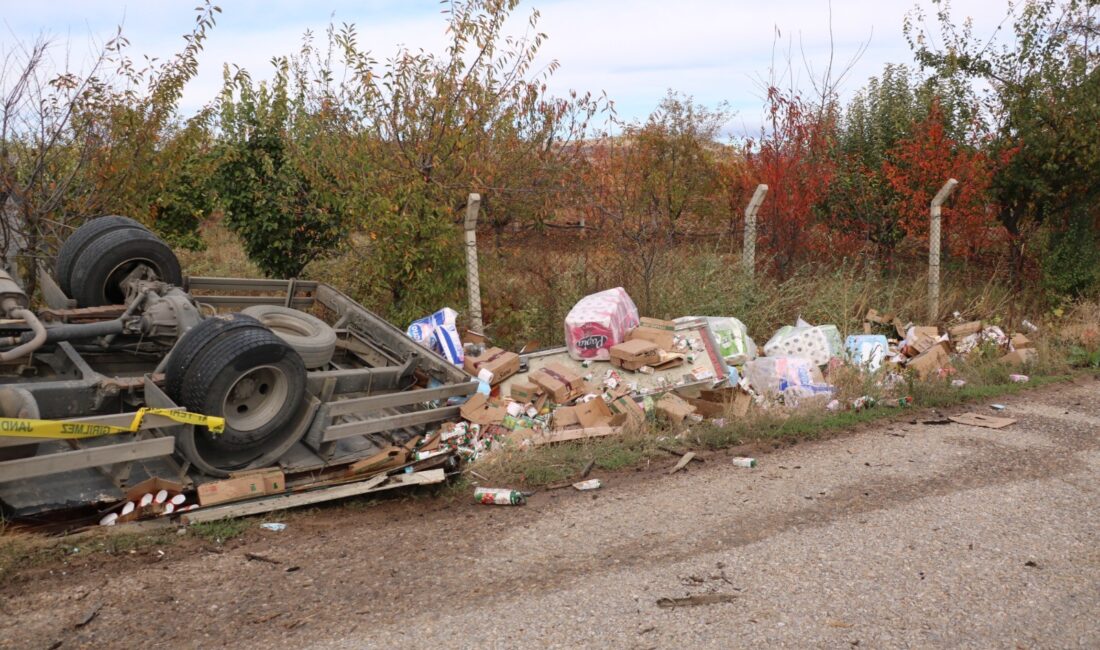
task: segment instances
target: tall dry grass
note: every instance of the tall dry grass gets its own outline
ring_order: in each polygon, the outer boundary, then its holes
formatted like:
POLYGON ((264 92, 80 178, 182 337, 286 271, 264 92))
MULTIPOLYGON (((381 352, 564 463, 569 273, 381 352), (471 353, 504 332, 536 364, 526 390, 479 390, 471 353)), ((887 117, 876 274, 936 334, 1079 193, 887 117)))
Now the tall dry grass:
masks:
MULTIPOLYGON (((904 320, 928 324, 948 322, 957 311, 963 319, 983 319, 1013 329, 1023 319, 1042 321, 1046 301, 1039 291, 1013 292, 1003 275, 988 269, 947 264, 942 274, 940 311, 937 319, 927 318, 927 269, 920 261, 900 262, 890 271, 873 270, 852 260, 838 260, 833 264, 809 264, 783 278, 761 271, 752 279, 742 272, 740 258, 729 242, 683 244, 661 256, 660 271, 649 290, 652 300, 648 306, 640 299, 647 291, 624 253, 606 245, 559 246, 560 242, 549 240, 482 247, 480 257, 483 309, 487 332, 498 343, 516 349, 533 340, 544 347, 563 344, 563 318, 575 302, 588 293, 622 285, 638 302, 643 315, 665 318, 689 315, 737 317, 745 323, 756 342, 763 343, 779 327, 801 317, 814 324, 834 323, 844 334, 861 332, 863 318, 869 308, 895 313, 904 320)), ((187 274, 262 278, 262 273, 248 260, 237 236, 213 220, 202 228, 205 251, 180 251, 181 264, 187 274)), ((361 281, 363 260, 351 252, 311 263, 303 275, 337 286, 382 315, 387 315, 387 305, 361 281)), ((464 313, 467 302, 464 287, 457 287, 446 305, 464 313)))

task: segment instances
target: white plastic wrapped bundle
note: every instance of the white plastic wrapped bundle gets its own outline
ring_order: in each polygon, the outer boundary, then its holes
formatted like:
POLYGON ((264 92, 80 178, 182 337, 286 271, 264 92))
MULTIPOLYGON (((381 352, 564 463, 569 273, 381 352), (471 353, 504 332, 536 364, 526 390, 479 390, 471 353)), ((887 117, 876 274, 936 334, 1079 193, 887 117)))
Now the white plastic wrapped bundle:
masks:
POLYGON ((636 305, 622 287, 618 287, 584 297, 570 310, 565 319, 565 339, 570 356, 577 360, 610 360, 610 347, 626 340, 626 334, 640 323, 636 305))
POLYGON ((832 356, 839 356, 842 350, 840 334, 835 325, 813 326, 799 318, 795 326, 786 326, 777 331, 765 345, 764 349, 767 356, 787 356, 808 358, 819 366, 827 364, 832 356))
POLYGON ((444 357, 451 364, 461 367, 464 361, 464 350, 456 326, 457 312, 450 308, 444 308, 428 316, 415 321, 407 328, 407 334, 412 340, 444 357))

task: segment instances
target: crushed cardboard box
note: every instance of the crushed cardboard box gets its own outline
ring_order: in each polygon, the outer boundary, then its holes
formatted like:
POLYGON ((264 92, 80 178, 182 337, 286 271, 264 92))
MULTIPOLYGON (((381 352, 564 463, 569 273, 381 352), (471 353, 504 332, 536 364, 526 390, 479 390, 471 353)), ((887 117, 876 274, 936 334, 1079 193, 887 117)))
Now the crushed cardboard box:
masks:
POLYGON ((946 343, 941 342, 936 344, 907 362, 906 367, 914 370, 919 378, 923 380, 928 378, 932 374, 938 372, 948 366, 950 362, 950 357, 948 352, 946 343))
POLYGON ((549 363, 544 366, 530 373, 528 379, 543 389, 557 404, 564 404, 586 393, 587 386, 583 377, 570 368, 560 363, 549 363))
POLYGON ((491 402, 488 397, 482 393, 474 393, 460 408, 460 414, 462 418, 472 423, 481 425, 500 424, 508 414, 506 408, 491 402))
POLYGON ((662 396, 656 403, 655 407, 657 414, 670 422, 674 427, 679 428, 682 426, 686 419, 696 414, 696 408, 682 398, 670 392, 662 396))
POLYGON ((282 471, 277 468, 264 469, 231 474, 230 478, 201 484, 197 487, 198 503, 202 506, 279 493, 285 490, 284 476, 282 471))
POLYGON ((477 376, 484 371, 491 373, 490 384, 495 386, 518 372, 520 367, 520 359, 518 354, 495 347, 486 348, 479 356, 466 356, 464 362, 464 369, 472 375, 477 376))
POLYGON ((1011 351, 1000 358, 1000 362, 1015 367, 1020 367, 1028 365, 1038 360, 1038 352, 1033 348, 1023 348, 1011 351))
POLYGON ((661 350, 656 343, 642 339, 633 339, 610 347, 610 361, 613 366, 634 372, 645 365, 653 366, 661 362, 661 350))
POLYGON ((675 333, 676 323, 671 321, 642 317, 639 326, 631 330, 627 336, 627 340, 643 340, 655 343, 661 350, 672 351, 675 347, 675 333))

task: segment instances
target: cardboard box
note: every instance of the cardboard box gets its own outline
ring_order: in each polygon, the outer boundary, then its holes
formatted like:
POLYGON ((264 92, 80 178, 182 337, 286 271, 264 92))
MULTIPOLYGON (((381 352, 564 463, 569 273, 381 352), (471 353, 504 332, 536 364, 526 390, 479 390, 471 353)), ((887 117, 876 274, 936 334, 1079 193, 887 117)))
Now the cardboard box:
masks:
POLYGON ((577 407, 572 407, 564 406, 558 408, 553 411, 553 419, 552 421, 553 429, 561 429, 580 426, 580 422, 577 413, 577 407))
POLYGON ((480 356, 467 356, 464 361, 465 370, 476 377, 483 369, 492 373, 491 385, 496 385, 519 371, 520 359, 518 354, 495 347, 489 347, 480 356))
POLYGON ((618 397, 608 404, 608 408, 614 417, 622 417, 623 421, 634 424, 640 424, 644 422, 645 418, 645 413, 642 407, 630 395, 623 395, 618 397))
POLYGON ((640 321, 640 325, 629 332, 626 340, 642 340, 649 341, 655 344, 661 349, 667 351, 672 351, 675 347, 674 342, 675 322, 644 317, 640 321))
MULTIPOLYGON (((162 489, 166 491, 169 499, 183 492, 183 487, 181 483, 160 478, 154 477, 141 482, 128 489, 125 495, 126 500, 138 505, 142 497, 147 494, 155 495, 162 489)), ((116 523, 123 523, 147 517, 158 515, 164 511, 164 503, 158 504, 154 503, 144 508, 135 508, 132 512, 126 515, 120 515, 116 523)))
POLYGON ((1001 357, 1000 362, 1016 367, 1021 367, 1037 361, 1038 355, 1037 349, 1029 348, 1015 350, 1001 357))
POLYGON ((611 421, 613 414, 602 397, 597 397, 574 407, 576 410, 576 415, 579 422, 582 427, 587 428, 602 426, 607 426, 611 421))
POLYGON ((529 380, 535 383, 547 393, 555 403, 563 404, 585 393, 587 388, 583 377, 570 368, 558 363, 549 363, 543 367, 533 371, 529 375, 529 380))
POLYGON ((949 336, 953 341, 981 331, 982 329, 982 321, 973 321, 949 327, 947 331, 949 336))
POLYGON ((672 393, 666 393, 656 403, 655 408, 658 415, 666 419, 673 424, 673 426, 679 428, 688 417, 696 414, 696 410, 694 406, 678 396, 672 393))
POLYGON ((199 504, 204 506, 278 493, 284 491, 285 487, 283 471, 275 468, 236 473, 227 479, 201 484, 197 489, 199 504))
POLYGON ((510 396, 513 400, 526 403, 533 402, 541 391, 537 385, 529 381, 514 381, 510 388, 510 396))
POLYGON ((482 393, 474 393, 460 408, 460 416, 469 422, 482 425, 500 424, 507 415, 507 408, 490 403, 488 397, 482 393))
POLYGON ((644 365, 652 365, 661 362, 661 350, 655 343, 642 339, 634 339, 610 347, 610 361, 612 365, 630 371, 634 371, 644 365))
POLYGON ((696 407, 697 412, 708 418, 715 418, 731 416, 736 417, 744 417, 747 413, 752 401, 751 396, 739 388, 726 388, 719 390, 705 390, 701 391, 698 398, 684 398, 691 404, 696 407))
POLYGON ((1011 339, 1011 345, 1014 350, 1028 349, 1033 348, 1032 342, 1024 335, 1020 333, 1015 333, 1011 339))
POLYGON ((915 370, 919 378, 923 380, 948 365, 950 361, 946 343, 941 342, 909 360, 906 367, 915 370))

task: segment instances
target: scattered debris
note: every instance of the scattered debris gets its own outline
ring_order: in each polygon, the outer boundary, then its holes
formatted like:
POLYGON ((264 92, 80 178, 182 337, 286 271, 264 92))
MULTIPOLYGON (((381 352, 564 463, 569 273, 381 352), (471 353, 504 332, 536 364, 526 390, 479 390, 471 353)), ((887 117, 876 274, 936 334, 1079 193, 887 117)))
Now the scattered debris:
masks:
POLYGON ((1017 420, 1010 418, 1000 418, 974 413, 965 413, 958 416, 950 416, 950 420, 957 423, 993 429, 1000 429, 1015 424, 1017 420))
POLYGON ((757 466, 757 462, 755 458, 747 457, 734 457, 731 462, 734 466, 742 468, 754 468, 757 466))
POLYGON ((582 491, 593 490, 601 488, 603 485, 601 479, 595 478, 571 484, 576 489, 582 491))
POLYGON ((245 556, 247 560, 254 561, 258 561, 272 564, 276 565, 281 563, 281 561, 277 560, 258 554, 250 552, 245 552, 245 556))
POLYGON ((282 532, 287 528, 287 524, 283 523, 263 522, 260 526, 261 529, 273 532, 282 532))
POLYGON ((695 452, 686 452, 679 460, 668 472, 669 475, 675 474, 689 464, 695 456, 695 452))
POLYGON ((710 593, 712 594, 701 594, 678 598, 659 598, 656 602, 657 606, 663 608, 674 608, 699 606, 733 602, 738 595, 730 594, 710 593))
POLYGON ((523 505, 527 502, 524 494, 516 490, 493 488, 485 488, 477 487, 474 492, 474 496, 475 502, 485 505, 523 505))
POLYGON ((82 628, 88 625, 91 621, 95 619, 103 606, 102 601, 94 605, 84 616, 84 617, 73 626, 76 628, 82 628))

